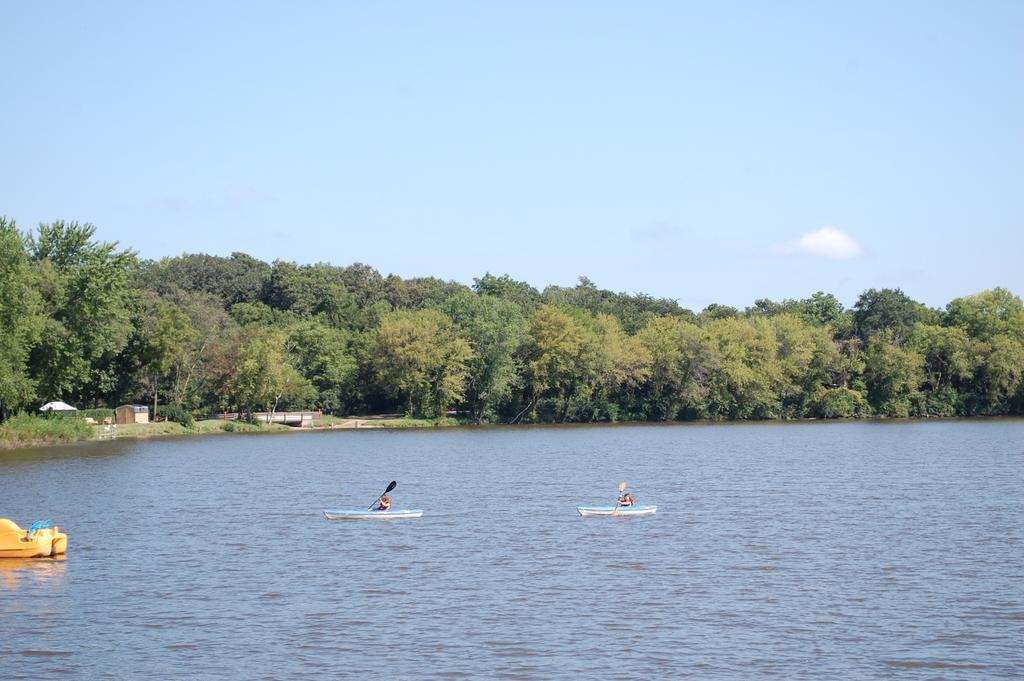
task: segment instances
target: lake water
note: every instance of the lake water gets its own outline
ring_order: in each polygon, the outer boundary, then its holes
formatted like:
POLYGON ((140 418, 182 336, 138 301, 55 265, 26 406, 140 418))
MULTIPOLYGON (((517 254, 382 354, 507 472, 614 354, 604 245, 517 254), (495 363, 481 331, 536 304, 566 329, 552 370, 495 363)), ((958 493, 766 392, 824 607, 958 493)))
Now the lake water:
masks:
POLYGON ((1024 421, 883 422, 360 431, 128 441, 0 453, 0 514, 22 524, 50 517, 70 534, 67 560, 0 561, 0 678, 149 679, 567 679, 710 678, 1020 678, 1024 671, 1024 421), (394 507, 425 509, 420 520, 326 521, 321 509, 366 506, 395 478, 394 507), (638 503, 658 504, 658 515, 641 518, 579 518, 575 505, 612 503, 618 481, 629 481, 638 503))

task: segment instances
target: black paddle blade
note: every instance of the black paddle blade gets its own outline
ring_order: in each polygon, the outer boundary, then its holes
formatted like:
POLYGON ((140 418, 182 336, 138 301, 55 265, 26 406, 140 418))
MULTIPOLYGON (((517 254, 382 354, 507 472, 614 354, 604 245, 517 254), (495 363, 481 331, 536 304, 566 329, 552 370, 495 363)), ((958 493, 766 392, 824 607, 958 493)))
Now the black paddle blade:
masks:
MULTIPOLYGON (((390 483, 382 494, 378 498, 375 504, 380 501, 381 497, 385 496, 394 489, 397 485, 397 481, 392 480, 390 483)), ((370 509, 374 508, 372 503, 369 508, 370 509)))

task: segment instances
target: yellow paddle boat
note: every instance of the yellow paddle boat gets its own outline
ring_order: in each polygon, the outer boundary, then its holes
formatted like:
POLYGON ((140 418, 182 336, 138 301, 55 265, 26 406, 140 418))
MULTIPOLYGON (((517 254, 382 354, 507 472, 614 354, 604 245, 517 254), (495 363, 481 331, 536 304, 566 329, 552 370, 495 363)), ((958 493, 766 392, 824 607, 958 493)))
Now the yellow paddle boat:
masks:
POLYGON ((57 556, 66 552, 67 544, 67 535, 58 531, 57 527, 48 520, 35 523, 28 529, 23 529, 9 519, 0 518, 0 558, 25 558, 57 556))

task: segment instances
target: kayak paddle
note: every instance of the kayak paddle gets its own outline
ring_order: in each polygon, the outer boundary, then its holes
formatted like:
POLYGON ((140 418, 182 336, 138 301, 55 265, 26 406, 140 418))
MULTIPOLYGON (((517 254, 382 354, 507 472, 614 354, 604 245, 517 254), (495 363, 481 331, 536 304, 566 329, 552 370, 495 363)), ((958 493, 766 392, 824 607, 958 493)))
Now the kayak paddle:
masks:
POLYGON ((370 511, 373 507, 373 505, 380 501, 380 498, 386 495, 393 490, 397 486, 397 482, 392 480, 385 490, 368 508, 370 511))
POLYGON ((621 482, 618 486, 619 496, 617 500, 615 508, 613 509, 612 516, 619 516, 620 501, 622 493, 625 489, 627 484, 626 482, 621 482))

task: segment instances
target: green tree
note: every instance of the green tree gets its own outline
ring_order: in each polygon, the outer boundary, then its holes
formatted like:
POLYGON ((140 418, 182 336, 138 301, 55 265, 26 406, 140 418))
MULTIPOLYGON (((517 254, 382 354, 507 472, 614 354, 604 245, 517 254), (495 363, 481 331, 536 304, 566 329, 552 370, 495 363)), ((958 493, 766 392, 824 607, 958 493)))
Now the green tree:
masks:
POLYGON ((923 375, 921 386, 925 395, 925 414, 944 416, 956 415, 958 408, 958 388, 972 379, 977 363, 970 339, 962 328, 931 325, 918 323, 913 329, 908 345, 923 358, 923 375))
POLYGON ((833 419, 838 418, 861 418, 870 415, 870 406, 862 392, 845 387, 823 387, 808 397, 808 411, 810 415, 819 418, 833 419))
POLYGON ((153 417, 157 417, 159 384, 173 368, 180 378, 182 364, 187 356, 187 350, 196 337, 196 332, 188 316, 176 306, 168 303, 161 303, 151 310, 143 329, 143 359, 148 371, 152 388, 153 410, 153 417))
POLYGON ((1024 306, 1020 298, 1003 288, 996 288, 978 294, 955 299, 947 305, 946 325, 962 327, 971 337, 986 341, 998 335, 1005 334, 1024 340, 1024 306))
POLYGON ((253 421, 253 414, 258 411, 276 412, 280 406, 307 406, 315 397, 315 389, 290 363, 286 351, 284 334, 278 331, 261 330, 244 339, 237 351, 229 374, 223 388, 223 393, 228 402, 237 406, 240 413, 253 421))
POLYGON ((783 415, 787 417, 803 417, 809 414, 809 399, 824 389, 836 387, 835 370, 841 361, 839 349, 832 336, 829 328, 810 324, 794 314, 783 314, 772 318, 768 323, 775 334, 777 351, 776 362, 780 371, 777 390, 783 406, 783 415))
POLYGON ((565 308, 578 308, 588 312, 595 317, 602 314, 609 315, 616 318, 628 334, 635 334, 652 319, 659 316, 678 316, 695 322, 696 317, 691 311, 680 307, 677 301, 669 299, 658 299, 642 294, 631 295, 598 288, 588 277, 580 277, 577 286, 570 288, 566 287, 550 286, 544 289, 543 298, 544 302, 565 308))
POLYGON ((830 326, 834 328, 840 328, 844 323, 844 310, 842 305, 833 294, 818 291, 809 298, 802 300, 799 314, 805 321, 820 326, 830 326))
POLYGON ((1024 406, 1024 342, 1008 334, 1001 334, 993 337, 987 345, 987 352, 979 369, 980 379, 979 389, 986 403, 977 410, 984 413, 997 414, 1019 413, 1024 406))
POLYGON ((781 363, 777 361, 778 345, 774 331, 766 319, 745 320, 734 317, 722 317, 706 325, 719 362, 710 379, 707 408, 710 418, 754 419, 773 418, 782 415, 780 392, 785 380, 785 374, 781 363))
POLYGON ((371 307, 377 303, 386 302, 386 288, 385 281, 378 271, 362 263, 355 263, 342 269, 340 274, 342 281, 346 288, 354 297, 359 308, 363 309, 371 307))
MULTIPOLYGON (((157 297, 149 305, 154 308, 169 304, 174 306, 187 316, 193 332, 171 374, 169 399, 189 412, 206 410, 210 411, 223 406, 223 386, 231 372, 237 349, 241 344, 241 332, 225 310, 221 299, 213 294, 176 289, 169 297, 157 297)), ((139 348, 140 366, 144 348, 139 348)), ((137 325, 143 329, 147 322, 143 322, 137 325)), ((254 304, 238 303, 236 307, 254 304)))
POLYGON ((711 339, 703 328, 682 319, 670 317, 659 317, 650 321, 637 336, 637 340, 643 345, 651 359, 651 364, 644 396, 646 417, 655 420, 670 420, 685 416, 703 415, 705 411, 704 404, 708 394, 708 386, 712 372, 716 370, 719 360, 711 339))
POLYGON ((0 422, 6 419, 9 412, 27 406, 35 394, 35 386, 30 374, 28 361, 30 348, 37 342, 43 321, 40 311, 40 301, 28 256, 15 223, 0 216, 0 422))
POLYGON ((690 322, 696 322, 697 316, 691 310, 681 307, 676 300, 664 298, 657 298, 644 294, 629 295, 624 293, 618 293, 611 301, 611 308, 608 312, 618 318, 627 333, 635 335, 652 320, 660 316, 669 316, 683 319, 690 322))
POLYGON ((468 342, 458 334, 452 321, 437 310, 427 309, 412 311, 397 311, 382 318, 374 336, 373 359, 376 379, 387 394, 393 398, 405 400, 408 414, 442 418, 448 408, 463 399, 472 351, 468 342))
POLYGON ((867 388, 862 379, 865 365, 864 356, 859 339, 855 337, 845 340, 828 339, 829 347, 823 347, 825 340, 818 338, 819 347, 812 365, 812 380, 805 389, 805 409, 803 415, 818 418, 858 418, 870 416, 871 408, 867 400, 867 388))
POLYGON ((605 419, 614 421, 622 417, 623 406, 636 401, 651 375, 653 356, 639 338, 627 334, 616 317, 609 314, 598 314, 591 322, 596 338, 597 348, 596 404, 593 404, 589 420, 605 419))
POLYGON ((356 297, 345 287, 341 269, 325 264, 302 266, 283 261, 275 261, 266 289, 265 299, 272 308, 291 312, 301 318, 319 316, 326 324, 339 328, 351 328, 356 320, 357 312, 356 297))
POLYGON ((146 288, 167 298, 182 292, 211 294, 225 310, 238 303, 250 303, 262 300, 265 287, 271 275, 271 266, 246 254, 237 252, 226 258, 201 254, 189 254, 143 263, 139 273, 140 282, 146 288))
POLYGON ((286 314, 274 310, 266 304, 261 302, 239 302, 230 307, 230 317, 238 324, 242 326, 257 326, 266 327, 288 323, 280 317, 289 318, 286 314))
POLYGON ((113 388, 116 378, 112 370, 114 358, 127 346, 132 330, 132 308, 140 303, 130 285, 137 258, 131 251, 117 251, 117 243, 102 243, 92 240, 96 229, 92 225, 58 221, 39 226, 37 234, 27 239, 27 246, 35 265, 46 315, 43 331, 31 354, 31 365, 41 393, 46 397, 101 398, 113 388))
POLYGON ((520 384, 522 367, 516 352, 525 336, 526 323, 520 307, 511 301, 488 295, 478 296, 468 291, 459 291, 445 301, 442 310, 453 320, 469 343, 472 351, 472 356, 468 363, 467 387, 465 396, 472 418, 477 422, 495 419, 501 405, 509 400, 513 389, 520 384))
POLYGON ((793 341, 780 338, 780 353, 792 386, 797 386, 797 393, 789 396, 790 409, 789 414, 795 416, 822 418, 845 418, 870 416, 871 410, 866 395, 866 388, 860 378, 864 370, 864 361, 859 339, 836 340, 832 335, 832 327, 815 325, 797 333, 804 343, 810 344, 804 347, 806 362, 788 362, 786 349, 793 341), (800 408, 792 409, 798 403, 800 408))
POLYGON ((900 344, 907 338, 916 322, 934 323, 938 321, 938 314, 908 296, 899 289, 870 289, 861 294, 854 307, 853 323, 855 332, 864 341, 879 331, 891 330, 893 341, 900 344))
POLYGON ((443 305, 446 300, 459 293, 472 293, 468 286, 454 282, 446 281, 433 277, 421 277, 404 280, 396 275, 389 275, 384 282, 386 299, 394 309, 420 309, 426 307, 437 307, 443 305))
POLYGON ((732 318, 738 316, 738 311, 735 307, 714 303, 710 304, 701 312, 700 317, 705 320, 715 320, 732 318))
POLYGON ((528 411, 534 411, 540 398, 552 398, 557 405, 558 414, 552 416, 561 421, 567 420, 574 399, 587 399, 595 386, 599 359, 597 337, 590 328, 572 315, 550 304, 544 304, 530 319, 525 343, 526 375, 530 399, 527 405, 514 420, 519 418, 528 411))
POLYGON ((883 415, 894 417, 906 417, 920 412, 918 389, 923 379, 924 357, 913 349, 900 347, 895 330, 885 329, 870 337, 866 346, 865 361, 865 380, 867 387, 869 401, 876 411, 883 415))
POLYGON ((314 387, 317 393, 316 401, 320 408, 327 413, 340 413, 344 407, 352 403, 353 386, 357 373, 356 362, 349 349, 349 338, 347 332, 311 320, 301 322, 289 330, 288 345, 297 369, 314 387))
POLYGON ((486 273, 483 277, 475 278, 473 288, 480 296, 490 296, 509 301, 517 305, 527 314, 532 313, 542 304, 541 295, 537 290, 526 282, 514 280, 506 274, 499 277, 486 273))
POLYGON ((831 326, 835 328, 843 324, 844 312, 843 307, 835 296, 819 291, 808 298, 797 300, 788 299, 781 302, 775 302, 768 299, 757 299, 753 307, 746 310, 748 316, 762 316, 773 317, 784 314, 789 314, 798 316, 806 323, 817 326, 831 326))

